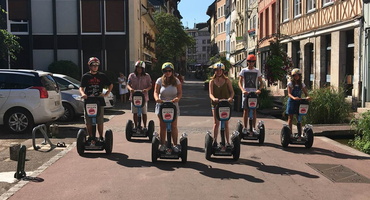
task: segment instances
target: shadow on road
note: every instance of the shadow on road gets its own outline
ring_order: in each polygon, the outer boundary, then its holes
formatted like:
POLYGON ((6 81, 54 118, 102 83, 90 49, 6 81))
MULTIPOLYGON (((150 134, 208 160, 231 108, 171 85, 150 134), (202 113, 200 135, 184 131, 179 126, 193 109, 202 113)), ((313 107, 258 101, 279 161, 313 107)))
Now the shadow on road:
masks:
POLYGON ((239 163, 254 167, 259 170, 264 172, 272 174, 289 175, 298 175, 309 178, 319 178, 319 176, 313 175, 303 171, 294 170, 281 167, 278 166, 266 165, 262 162, 257 162, 252 160, 246 159, 239 159, 238 162, 241 162, 239 163))
MULTIPOLYGON (((197 170, 201 174, 208 177, 216 179, 226 180, 235 179, 243 179, 247 181, 258 183, 262 183, 265 181, 250 175, 237 173, 230 171, 224 169, 214 168, 210 165, 206 165, 202 163, 191 161, 189 161, 185 164, 180 162, 180 160, 158 160, 157 163, 154 163, 143 160, 133 159, 129 158, 127 155, 119 153, 113 153, 109 155, 102 153, 99 154, 95 153, 87 153, 82 157, 91 158, 106 158, 115 162, 120 165, 131 168, 135 167, 139 168, 144 167, 156 167, 161 170, 166 171, 174 171, 179 168, 184 168, 197 170)), ((230 162, 235 162, 234 160, 230 162)))

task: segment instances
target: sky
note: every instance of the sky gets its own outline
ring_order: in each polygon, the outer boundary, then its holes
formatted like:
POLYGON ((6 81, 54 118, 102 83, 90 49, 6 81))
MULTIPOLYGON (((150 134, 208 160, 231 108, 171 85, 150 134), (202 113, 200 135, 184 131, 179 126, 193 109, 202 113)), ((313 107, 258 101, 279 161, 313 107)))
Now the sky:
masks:
POLYGON ((208 8, 214 1, 215 0, 181 0, 178 5, 178 9, 183 19, 181 20, 184 27, 193 28, 194 28, 194 23, 201 23, 206 22, 208 21, 209 17, 206 13, 206 12, 208 8))

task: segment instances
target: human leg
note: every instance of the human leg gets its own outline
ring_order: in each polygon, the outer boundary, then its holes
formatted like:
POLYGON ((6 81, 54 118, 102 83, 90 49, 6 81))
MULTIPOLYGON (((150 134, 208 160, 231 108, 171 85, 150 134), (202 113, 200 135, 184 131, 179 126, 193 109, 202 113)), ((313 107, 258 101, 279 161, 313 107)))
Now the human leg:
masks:
POLYGON ((213 144, 217 144, 217 140, 219 127, 219 119, 218 121, 215 115, 215 111, 216 110, 212 109, 213 117, 214 118, 213 131, 214 138, 213 139, 213 144))
POLYGON ((173 140, 173 144, 176 146, 178 143, 178 130, 177 123, 177 119, 175 119, 171 124, 172 132, 171 130, 171 135, 173 140))

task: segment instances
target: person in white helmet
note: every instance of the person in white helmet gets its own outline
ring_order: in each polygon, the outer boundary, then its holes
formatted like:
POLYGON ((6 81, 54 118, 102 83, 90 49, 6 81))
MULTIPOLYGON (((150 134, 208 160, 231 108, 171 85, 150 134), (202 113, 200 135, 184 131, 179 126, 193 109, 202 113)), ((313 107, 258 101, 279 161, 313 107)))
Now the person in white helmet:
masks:
MULTIPOLYGON (((82 76, 81 80, 81 84, 79 90, 82 98, 86 100, 88 96, 101 96, 105 97, 109 95, 113 88, 113 85, 106 75, 103 73, 98 71, 100 63, 99 59, 96 57, 90 57, 88 61, 89 71, 82 76), (108 91, 104 94, 102 93, 104 86, 108 86, 108 91)), ((97 124, 99 136, 99 140, 103 142, 103 134, 104 112, 104 108, 102 105, 100 108, 99 114, 97 117, 97 124)), ((85 111, 85 122, 87 130, 89 136, 88 140, 96 140, 92 134, 92 122, 91 118, 87 116, 85 111)))
MULTIPOLYGON (((140 60, 138 60, 135 64, 135 68, 134 72, 129 75, 127 87, 130 92, 130 101, 132 101, 132 95, 135 91, 136 90, 142 90, 143 94, 144 94, 146 103, 142 109, 143 130, 147 130, 147 107, 149 99, 148 91, 152 88, 152 81, 151 76, 147 73, 145 71, 145 62, 140 60)), ((133 114, 134 126, 135 129, 137 129, 138 121, 138 108, 134 106, 131 103, 131 110, 133 114)))
POLYGON ((288 96, 289 97, 287 103, 286 114, 288 114, 288 124, 291 131, 292 129, 293 116, 298 114, 299 104, 299 100, 301 100, 302 90, 309 101, 311 99, 308 95, 307 89, 305 85, 302 80, 301 72, 299 68, 294 68, 291 72, 291 81, 287 84, 288 96))

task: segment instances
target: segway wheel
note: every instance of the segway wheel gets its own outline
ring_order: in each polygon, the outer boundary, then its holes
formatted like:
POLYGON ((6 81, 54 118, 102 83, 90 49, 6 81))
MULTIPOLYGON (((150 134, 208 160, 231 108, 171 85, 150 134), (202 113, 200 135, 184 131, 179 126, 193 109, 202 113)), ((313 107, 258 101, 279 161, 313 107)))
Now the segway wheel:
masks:
POLYGON ((112 153, 113 145, 113 136, 112 129, 111 131, 110 129, 106 131, 105 134, 105 140, 104 142, 106 154, 110 154, 112 153))
POLYGON ((78 132, 77 137, 77 151, 80 156, 82 156, 84 154, 86 139, 86 134, 84 129, 80 129, 78 132))
POLYGON ((155 127, 154 122, 153 120, 150 120, 148 126, 147 137, 148 135, 149 141, 152 141, 154 130, 154 125, 155 127))
POLYGON ((308 129, 306 133, 307 139, 307 141, 305 143, 305 147, 307 148, 311 148, 313 144, 314 138, 312 129, 308 129))
POLYGON ((290 142, 290 131, 289 127, 285 126, 284 126, 281 131, 281 145, 284 147, 288 147, 288 146, 290 142))
POLYGON ((133 122, 132 120, 128 120, 126 126, 126 139, 129 141, 131 141, 132 134, 133 128, 133 122))
POLYGON ((158 156, 158 150, 160 142, 157 137, 153 137, 152 142, 152 161, 153 163, 157 162, 158 156))
POLYGON ((239 133, 239 140, 242 140, 243 138, 243 132, 242 134, 243 127, 242 123, 239 121, 238 120, 237 127, 238 128, 236 128, 239 133))
POLYGON ((239 159, 240 155, 240 140, 237 138, 236 137, 233 141, 234 149, 232 153, 233 157, 233 160, 237 161, 239 159))
POLYGON ((180 141, 181 147, 181 157, 182 163, 186 163, 187 161, 187 156, 188 142, 188 138, 185 138, 180 141))
POLYGON ((265 137, 265 127, 263 123, 259 128, 259 138, 258 136, 259 144, 263 145, 262 144, 264 143, 265 137))
POLYGON ((212 144, 213 140, 209 133, 207 133, 205 137, 205 158, 208 160, 210 160, 212 153, 212 144))

